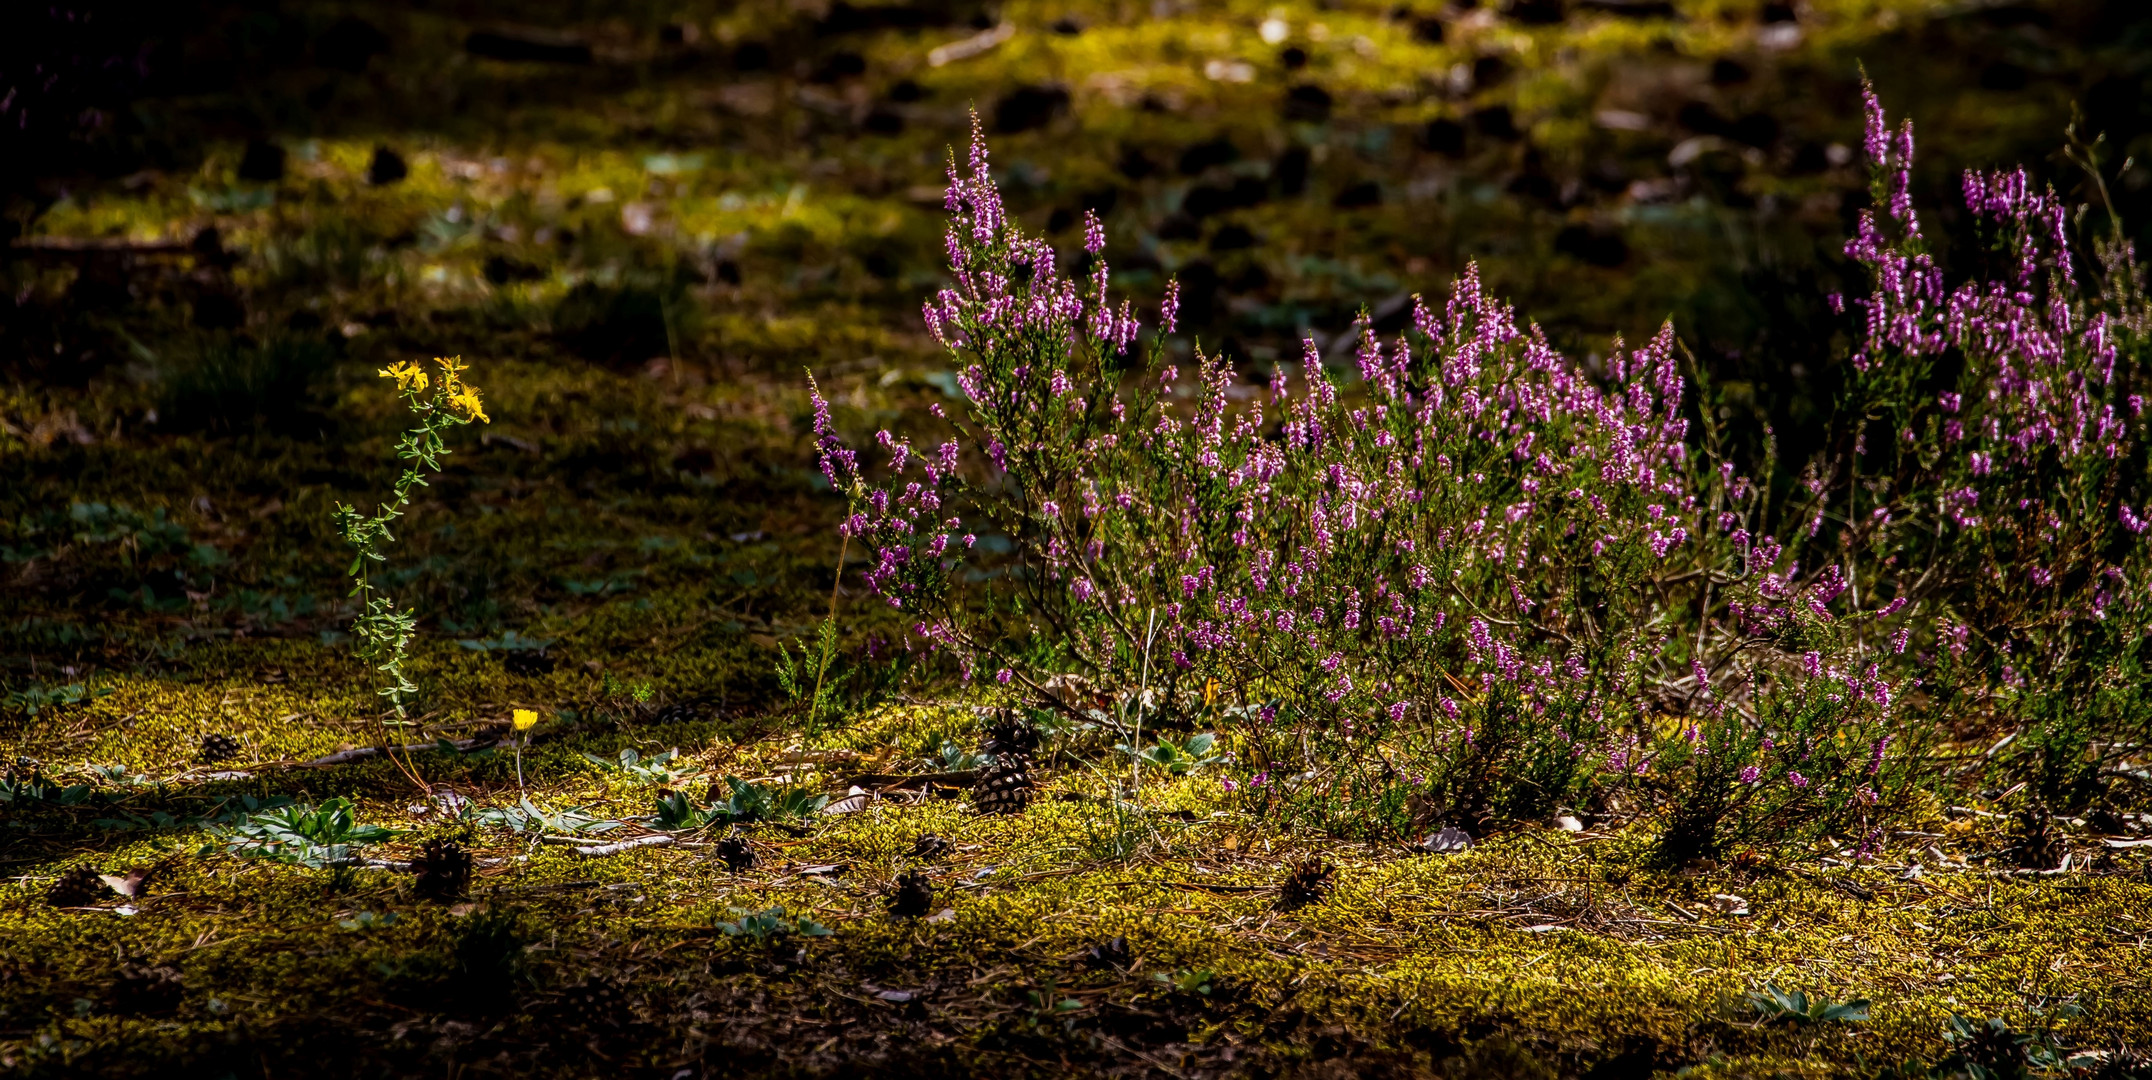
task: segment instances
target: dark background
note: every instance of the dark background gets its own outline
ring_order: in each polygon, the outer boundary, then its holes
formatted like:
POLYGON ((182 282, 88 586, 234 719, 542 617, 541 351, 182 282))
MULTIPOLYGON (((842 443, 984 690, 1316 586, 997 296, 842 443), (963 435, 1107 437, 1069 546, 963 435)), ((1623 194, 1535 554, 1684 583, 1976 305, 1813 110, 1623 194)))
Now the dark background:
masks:
POLYGON ((2152 13, 2136 2, 1845 4, 1821 1, 1704 7, 1653 0, 1343 3, 1242 10, 1187 3, 401 4, 114 2, 45 4, 19 14, 0 50, 0 232, 13 247, 0 314, 0 371, 19 388, 59 393, 94 431, 118 414, 160 417, 146 431, 326 432, 323 403, 350 351, 335 329, 359 324, 412 351, 457 349, 629 372, 662 355, 669 371, 796 392, 800 366, 857 364, 924 391, 947 378, 917 326, 917 303, 941 282, 937 183, 971 106, 983 115, 1010 205, 1079 264, 1082 211, 1107 219, 1116 284, 1153 303, 1170 275, 1183 282, 1183 324, 1259 379, 1310 333, 1340 362, 1363 307, 1384 330, 1402 327, 1412 292, 1439 293, 1468 260, 1575 357, 1594 363, 1617 332, 1637 341, 1670 317, 1752 454, 1770 423, 1789 462, 1804 459, 1858 314, 1831 314, 1825 296, 1866 290, 1840 249, 1867 197, 1858 80, 1869 71, 1893 116, 1916 120, 1922 218, 1953 276, 1982 265, 1957 193, 1961 170, 2022 164, 2084 210, 2082 236, 2108 228, 2109 196, 2132 236, 2152 228, 2152 185, 2124 160, 2147 149, 2152 13), (653 228, 589 203, 544 198, 549 171, 463 220, 455 177, 410 175, 427 154, 444 161, 706 159, 618 197, 649 209, 653 228), (801 192, 778 222, 697 232, 685 207, 718 193, 801 192), (420 263, 462 275, 493 295, 413 303, 409 284, 420 263), (936 68, 927 52, 1006 21, 1018 32, 1007 45, 936 68), (362 168, 313 169, 323 145, 377 149, 362 168), (2074 133, 2100 163, 2106 194, 2063 154, 2074 133), (194 254, 57 251, 53 247, 151 242, 194 254), (786 319, 843 333, 791 337, 764 331, 786 319), (1281 41, 1262 41, 1256 27, 1271 9, 1286 22, 1281 41), (181 363, 232 345, 235 359, 181 363))

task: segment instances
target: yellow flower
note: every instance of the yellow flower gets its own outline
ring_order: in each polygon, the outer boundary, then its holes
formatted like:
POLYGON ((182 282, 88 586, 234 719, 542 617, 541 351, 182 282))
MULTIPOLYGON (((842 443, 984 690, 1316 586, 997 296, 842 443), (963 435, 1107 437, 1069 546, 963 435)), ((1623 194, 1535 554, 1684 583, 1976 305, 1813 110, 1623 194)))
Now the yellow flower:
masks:
POLYGON ((442 367, 445 385, 452 390, 460 381, 459 374, 462 370, 467 370, 469 365, 461 361, 460 355, 456 357, 434 357, 435 362, 442 367))
POLYGON ((478 388, 463 383, 450 398, 448 403, 451 407, 464 414, 467 419, 490 423, 490 419, 483 410, 478 388))
POLYGON ((381 377, 393 378, 397 381, 399 392, 423 392, 429 384, 429 378, 425 372, 414 363, 400 361, 378 372, 381 377))
POLYGON ((537 723, 539 718, 538 714, 535 710, 517 708, 513 710, 513 725, 516 731, 524 731, 529 729, 537 723))

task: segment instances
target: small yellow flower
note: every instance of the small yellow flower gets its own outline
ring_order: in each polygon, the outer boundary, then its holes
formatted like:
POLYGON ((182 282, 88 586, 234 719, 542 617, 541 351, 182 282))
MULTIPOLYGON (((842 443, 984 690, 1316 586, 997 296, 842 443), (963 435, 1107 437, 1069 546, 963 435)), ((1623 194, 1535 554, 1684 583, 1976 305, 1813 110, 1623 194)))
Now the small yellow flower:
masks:
POLYGON ((393 378, 397 381, 399 392, 423 392, 429 385, 429 376, 414 363, 398 361, 387 368, 379 370, 380 377, 393 378))
POLYGON ((461 361, 460 355, 455 357, 437 357, 433 359, 442 369, 446 387, 453 389, 460 381, 459 374, 462 370, 467 370, 469 365, 461 361))
POLYGON ((464 415, 467 419, 490 423, 490 419, 484 411, 480 399, 478 388, 463 383, 449 399, 449 405, 464 415))
POLYGON ((538 722, 539 716, 535 710, 517 708, 513 710, 513 725, 516 731, 527 731, 538 722))

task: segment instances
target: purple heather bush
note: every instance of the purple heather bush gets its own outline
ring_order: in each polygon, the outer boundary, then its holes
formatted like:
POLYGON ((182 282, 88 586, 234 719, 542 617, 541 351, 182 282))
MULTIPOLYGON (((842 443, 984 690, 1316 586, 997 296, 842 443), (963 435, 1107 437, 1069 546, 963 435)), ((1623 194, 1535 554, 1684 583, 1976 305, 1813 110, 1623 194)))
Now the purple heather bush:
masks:
POLYGON ((2148 499, 2142 359, 2148 323, 2132 252, 2118 240, 2098 243, 2098 273, 2079 273, 2062 204, 2018 173, 1966 176, 1966 199, 1992 245, 1994 273, 1949 286, 1908 198, 1912 126, 1891 130, 1871 93, 1867 144, 1875 199, 1847 253, 1874 272, 1871 296, 1832 303, 1860 326, 1825 448, 1797 477, 1775 476, 1771 451, 1750 470, 1726 454, 1682 368, 1672 326, 1586 371, 1484 289, 1470 266, 1440 302, 1415 301, 1410 330, 1389 340, 1360 325, 1352 369, 1331 373, 1311 339, 1303 363, 1253 387, 1197 345, 1187 372, 1168 362, 1178 292, 1170 284, 1154 325, 1111 297, 1102 226, 1086 220, 1087 275, 1063 274, 1051 245, 1007 219, 976 126, 967 161, 949 168, 947 253, 954 284, 925 303, 925 325, 955 358, 964 407, 940 418, 954 437, 927 447, 882 430, 872 467, 835 432, 827 401, 814 397, 822 472, 850 504, 843 533, 872 552, 863 583, 909 623, 912 644, 1041 707, 1071 709, 1056 677, 1074 674, 1183 722, 1227 731, 1242 771, 1228 782, 1255 807, 1347 831, 1398 831, 1435 820, 1481 829, 1625 792, 1662 815, 1662 852, 1673 859, 1833 835, 1872 852, 1883 822, 1919 788, 1978 781, 1983 768, 2015 769, 2051 803, 2095 798, 2101 772, 2152 736, 2144 673, 2148 499), (2014 736, 2001 752, 1953 756, 1998 731, 2014 736))

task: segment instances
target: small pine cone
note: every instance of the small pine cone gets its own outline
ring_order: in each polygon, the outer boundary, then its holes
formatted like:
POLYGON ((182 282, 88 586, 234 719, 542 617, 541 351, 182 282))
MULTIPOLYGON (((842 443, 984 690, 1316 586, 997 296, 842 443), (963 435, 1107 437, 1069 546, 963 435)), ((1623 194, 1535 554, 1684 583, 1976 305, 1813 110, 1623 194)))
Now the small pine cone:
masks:
POLYGON ((925 916, 932 911, 934 895, 931 883, 924 874, 915 871, 904 874, 898 879, 896 887, 888 897, 889 908, 893 915, 903 918, 916 918, 925 916))
POLYGON ((466 849, 454 840, 437 837, 425 841, 418 856, 412 861, 412 868, 416 872, 415 889, 419 895, 431 899, 446 901, 463 895, 468 887, 473 867, 473 859, 466 849))
POLYGON ((945 838, 935 834, 924 834, 917 839, 910 852, 910 857, 923 860, 937 858, 949 852, 952 847, 951 843, 945 838))
POLYGON ((982 743, 982 753, 997 757, 1013 755, 1030 758, 1041 744, 1038 731, 1012 710, 1001 710, 988 728, 982 743))
POLYGON ((2019 836, 2012 853, 2020 867, 2028 869, 2055 869, 2067 853, 2067 843, 2052 816, 2045 808, 2036 806, 2025 810, 2018 816, 2019 836))
POLYGON ((974 783, 972 793, 975 810, 985 814, 1020 813, 1026 808, 1036 789, 1032 756, 1040 742, 1037 731, 1011 711, 1003 710, 988 730, 981 749, 992 758, 974 783))
POLYGON ((122 963, 111 991, 113 1011, 126 1015, 162 1015, 176 1011, 185 990, 181 973, 169 966, 151 964, 136 957, 122 963))
POLYGON ((1025 810, 1036 789, 1036 782, 1032 776, 1029 758, 1011 754, 1001 756, 983 770, 972 788, 973 808, 981 814, 1018 814, 1025 810))
POLYGON ((729 871, 737 873, 756 866, 757 858, 755 851, 743 837, 729 836, 718 841, 714 848, 714 853, 726 866, 729 871))
POLYGON ((1311 857, 1296 864, 1283 884, 1277 906, 1283 911, 1292 911, 1323 901, 1329 893, 1334 875, 1334 868, 1324 860, 1311 857))
POLYGON ((240 756, 243 749, 238 740, 229 734, 213 733, 203 737, 200 744, 199 759, 205 763, 215 763, 230 760, 240 756))
POLYGON ((78 865, 66 871, 47 888, 46 901, 54 907, 85 907, 96 903, 109 894, 110 890, 96 869, 87 865, 78 865))

